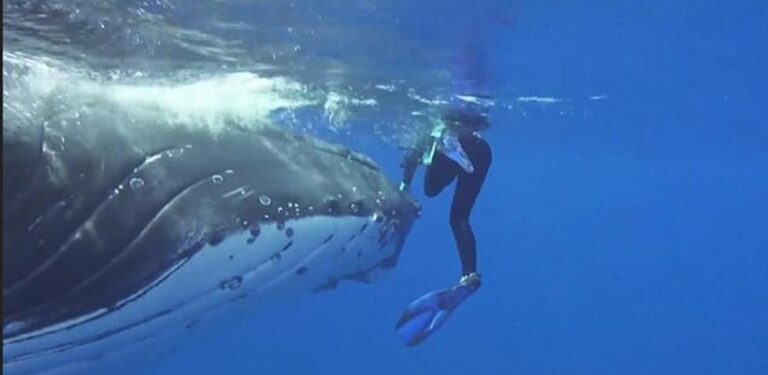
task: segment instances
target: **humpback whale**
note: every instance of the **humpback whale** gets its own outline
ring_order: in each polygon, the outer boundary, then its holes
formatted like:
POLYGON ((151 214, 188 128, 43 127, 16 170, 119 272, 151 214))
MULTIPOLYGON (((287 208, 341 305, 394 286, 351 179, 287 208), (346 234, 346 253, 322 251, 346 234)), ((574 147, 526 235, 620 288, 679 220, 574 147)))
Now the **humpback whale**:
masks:
POLYGON ((128 351, 141 351, 145 344, 194 327, 198 321, 246 304, 251 308, 270 295, 331 289, 344 280, 366 281, 395 266, 406 235, 420 211, 417 203, 390 183, 368 157, 348 149, 271 126, 244 129, 234 126, 216 130, 164 123, 160 125, 139 119, 110 122, 107 115, 100 124, 71 121, 45 121, 36 126, 3 126, 3 370, 13 374, 78 372, 128 351))

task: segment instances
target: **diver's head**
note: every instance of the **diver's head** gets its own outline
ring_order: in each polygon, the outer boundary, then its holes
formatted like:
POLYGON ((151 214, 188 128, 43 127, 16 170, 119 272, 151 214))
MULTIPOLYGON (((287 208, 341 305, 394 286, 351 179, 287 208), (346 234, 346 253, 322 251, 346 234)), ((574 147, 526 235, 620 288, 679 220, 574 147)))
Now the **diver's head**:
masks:
POLYGON ((447 128, 460 133, 469 133, 486 130, 490 126, 487 114, 483 113, 476 109, 462 108, 445 110, 442 116, 443 122, 447 128))

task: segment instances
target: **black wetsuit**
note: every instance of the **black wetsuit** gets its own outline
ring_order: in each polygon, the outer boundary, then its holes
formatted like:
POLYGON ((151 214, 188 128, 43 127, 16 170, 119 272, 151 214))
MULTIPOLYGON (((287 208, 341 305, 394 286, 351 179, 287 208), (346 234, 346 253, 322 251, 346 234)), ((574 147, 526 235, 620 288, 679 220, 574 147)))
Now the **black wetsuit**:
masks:
MULTIPOLYGON (((487 142, 475 133, 459 134, 459 141, 474 167, 473 173, 467 173, 457 163, 438 151, 427 169, 424 188, 425 194, 430 197, 436 196, 449 184, 458 177, 458 181, 454 192, 450 215, 450 223, 457 245, 462 265, 462 275, 467 275, 477 271, 476 260, 476 241, 469 220, 470 214, 484 181, 492 160, 491 150, 487 142)), ((405 182, 409 183, 416 169, 405 168, 405 182)))

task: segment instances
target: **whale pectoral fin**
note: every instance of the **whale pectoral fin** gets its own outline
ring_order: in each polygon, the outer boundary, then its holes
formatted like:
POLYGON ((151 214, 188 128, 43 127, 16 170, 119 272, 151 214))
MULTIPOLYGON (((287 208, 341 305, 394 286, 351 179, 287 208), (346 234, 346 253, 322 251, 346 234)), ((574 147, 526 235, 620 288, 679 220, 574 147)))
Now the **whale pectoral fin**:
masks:
POLYGON ((479 285, 460 284, 453 287, 428 293, 411 303, 401 316, 396 326, 397 331, 406 346, 414 346, 419 344, 440 328, 445 321, 455 309, 479 287, 479 285))

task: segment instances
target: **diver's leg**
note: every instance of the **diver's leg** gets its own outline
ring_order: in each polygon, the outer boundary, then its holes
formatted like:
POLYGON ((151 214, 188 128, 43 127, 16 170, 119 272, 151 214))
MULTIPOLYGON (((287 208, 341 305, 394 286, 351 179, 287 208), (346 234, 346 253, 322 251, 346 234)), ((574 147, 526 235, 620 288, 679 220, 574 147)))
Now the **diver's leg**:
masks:
POLYGON ((476 241, 469 220, 472 209, 483 184, 491 161, 490 149, 485 141, 474 143, 471 150, 467 150, 475 169, 471 174, 460 172, 451 208, 450 223, 457 245, 462 265, 462 275, 468 275, 477 271, 476 250, 476 241))
POLYGON ((458 173, 459 167, 451 160, 440 153, 436 153, 432 162, 427 169, 425 177, 424 192, 429 197, 433 197, 437 195, 448 185, 454 180, 458 173))

